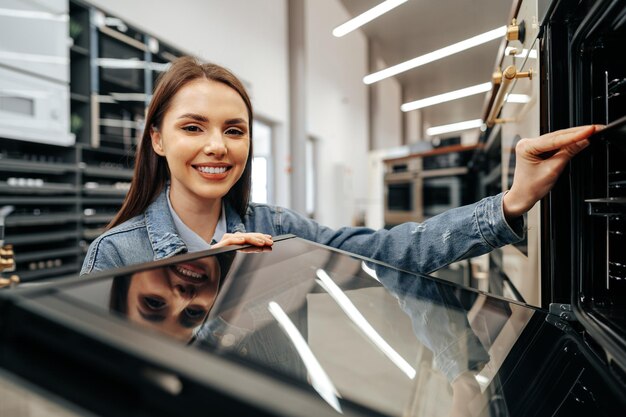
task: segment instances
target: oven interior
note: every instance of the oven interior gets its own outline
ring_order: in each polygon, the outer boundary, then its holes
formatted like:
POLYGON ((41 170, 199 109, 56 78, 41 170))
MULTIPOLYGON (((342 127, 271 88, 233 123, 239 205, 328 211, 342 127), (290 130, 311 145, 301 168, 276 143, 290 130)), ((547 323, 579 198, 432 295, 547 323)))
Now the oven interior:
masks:
POLYGON ((576 125, 592 123, 607 125, 606 129, 592 138, 590 147, 572 162, 571 181, 573 203, 572 212, 574 249, 572 267, 576 280, 573 290, 583 310, 623 338, 626 333, 626 109, 626 61, 622 56, 626 39, 626 11, 620 1, 606 1, 595 3, 573 33, 571 48, 572 54, 570 92, 573 97, 571 111, 576 125))

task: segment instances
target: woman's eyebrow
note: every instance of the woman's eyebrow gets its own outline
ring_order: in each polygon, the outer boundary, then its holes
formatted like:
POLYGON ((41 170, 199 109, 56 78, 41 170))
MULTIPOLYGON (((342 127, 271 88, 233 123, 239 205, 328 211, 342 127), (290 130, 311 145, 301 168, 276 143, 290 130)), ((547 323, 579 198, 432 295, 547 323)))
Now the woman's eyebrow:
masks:
POLYGON ((241 118, 236 118, 232 119, 229 119, 225 121, 225 124, 230 125, 246 124, 247 126, 247 122, 245 119, 241 118))
POLYGON ((188 118, 201 122, 207 123, 209 120, 209 119, 202 115, 193 113, 186 113, 178 117, 178 119, 183 119, 188 118))

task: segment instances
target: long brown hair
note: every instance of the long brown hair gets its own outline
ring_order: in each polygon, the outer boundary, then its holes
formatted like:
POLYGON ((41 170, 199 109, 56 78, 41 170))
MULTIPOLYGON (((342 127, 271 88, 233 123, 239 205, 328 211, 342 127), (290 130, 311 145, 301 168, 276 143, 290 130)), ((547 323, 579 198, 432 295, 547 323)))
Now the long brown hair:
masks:
POLYGON ((136 153, 134 173, 130 188, 120 210, 114 218, 107 226, 107 230, 122 223, 127 220, 142 213, 156 198, 163 189, 168 181, 169 173, 166 160, 154 152, 151 142, 151 129, 155 127, 160 129, 164 117, 176 93, 184 86, 191 81, 202 78, 222 83, 234 89, 244 101, 248 112, 250 145, 246 165, 241 177, 229 191, 225 197, 226 201, 243 217, 246 211, 249 201, 251 185, 251 162, 253 153, 252 142, 253 108, 250 99, 242 82, 228 70, 218 65, 209 63, 201 63, 191 56, 183 56, 173 62, 168 70, 160 75, 157 81, 153 96, 148 108, 143 134, 136 153))

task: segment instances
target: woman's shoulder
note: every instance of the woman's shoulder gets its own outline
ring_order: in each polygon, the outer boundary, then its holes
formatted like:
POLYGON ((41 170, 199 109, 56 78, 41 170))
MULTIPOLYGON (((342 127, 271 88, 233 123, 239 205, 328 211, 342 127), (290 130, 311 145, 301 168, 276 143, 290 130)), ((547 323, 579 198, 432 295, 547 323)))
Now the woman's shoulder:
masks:
POLYGON ((142 214, 134 217, 106 231, 93 241, 90 245, 85 258, 81 274, 90 273, 96 270, 110 269, 110 268, 122 266, 126 264, 125 258, 128 254, 141 255, 138 252, 147 240, 147 233, 144 215, 142 214))
POLYGON ((104 239, 123 233, 129 232, 146 227, 145 217, 143 213, 132 218, 127 220, 120 224, 108 230, 98 237, 96 240, 100 240, 104 239))

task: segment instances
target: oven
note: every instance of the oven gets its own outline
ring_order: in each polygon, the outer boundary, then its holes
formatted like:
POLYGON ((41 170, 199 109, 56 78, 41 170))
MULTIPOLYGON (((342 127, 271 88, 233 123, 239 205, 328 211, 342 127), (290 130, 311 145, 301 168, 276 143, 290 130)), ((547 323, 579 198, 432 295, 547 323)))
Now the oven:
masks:
POLYGON ((458 176, 427 177, 428 171, 424 171, 423 186, 423 213, 425 218, 431 217, 461 205, 462 177, 458 176))
POLYGON ((623 379, 626 362, 626 240, 626 64, 621 57, 626 39, 626 8, 623 1, 610 0, 576 2, 555 1, 546 22, 543 37, 543 59, 546 63, 542 101, 546 109, 542 114, 542 127, 550 131, 566 127, 594 123, 607 124, 607 128, 593 136, 590 146, 575 158, 548 197, 542 209, 542 220, 550 226, 543 229, 542 241, 544 288, 550 302, 569 304, 595 343, 596 354, 603 359, 611 371, 623 379))
POLYGON ((422 181, 421 177, 422 159, 418 158, 407 157, 403 158, 393 159, 385 161, 384 189, 384 217, 385 227, 388 228, 405 222, 414 221, 422 221, 424 214, 422 203, 422 181))

